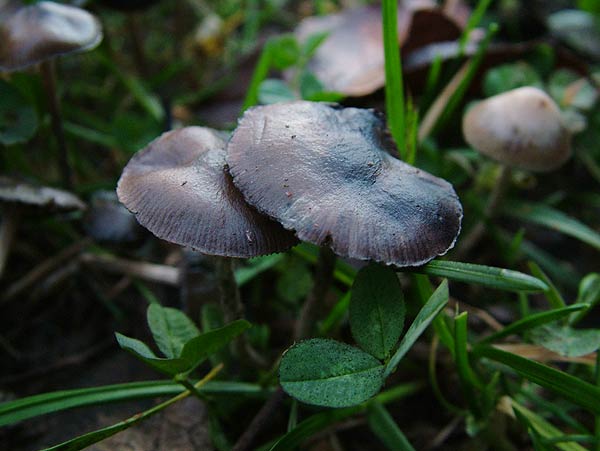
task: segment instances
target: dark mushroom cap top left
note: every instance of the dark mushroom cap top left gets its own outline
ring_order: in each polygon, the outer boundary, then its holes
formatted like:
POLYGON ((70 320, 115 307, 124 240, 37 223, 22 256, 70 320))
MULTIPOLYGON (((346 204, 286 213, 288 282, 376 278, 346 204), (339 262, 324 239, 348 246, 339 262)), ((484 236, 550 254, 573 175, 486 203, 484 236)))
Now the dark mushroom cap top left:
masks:
POLYGON ((244 114, 228 145, 227 159, 234 182, 249 203, 278 221, 286 228, 294 231, 301 240, 331 247, 337 255, 364 260, 372 260, 398 266, 418 266, 442 254, 453 246, 460 229, 462 206, 450 183, 400 161, 388 152, 395 150, 382 118, 371 110, 338 107, 330 104, 298 101, 252 108, 244 114))
POLYGON ((11 71, 18 70, 61 55, 88 50, 98 45, 102 39, 102 32, 100 23, 93 15, 82 9, 75 7, 47 1, 26 5, 19 1, 11 0, 0 0, 0 71, 11 71))
POLYGON ((202 127, 188 127, 164 133, 131 159, 125 168, 118 183, 117 192, 119 199, 136 217, 139 223, 161 239, 192 248, 206 254, 233 257, 250 257, 285 251, 298 242, 291 233, 283 229, 281 225, 262 215, 245 203, 243 197, 234 186, 226 167, 225 158, 226 135, 211 129, 202 127))

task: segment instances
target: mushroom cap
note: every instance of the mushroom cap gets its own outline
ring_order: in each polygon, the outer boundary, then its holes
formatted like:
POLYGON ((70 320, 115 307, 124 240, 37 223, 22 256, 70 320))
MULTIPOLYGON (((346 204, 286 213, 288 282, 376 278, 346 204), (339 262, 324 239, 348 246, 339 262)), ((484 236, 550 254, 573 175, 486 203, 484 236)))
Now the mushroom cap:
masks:
POLYGON ((91 49, 98 45, 102 38, 101 26, 98 20, 91 14, 80 8, 47 1, 44 1, 29 5, 22 5, 18 2, 9 0, 0 5, 0 41, 2 45, 0 49, 0 70, 7 71, 19 70, 45 60, 69 53, 80 52, 91 49))
POLYGON ((37 186, 8 177, 0 176, 0 202, 10 204, 18 204, 53 211, 62 211, 83 210, 87 207, 78 197, 68 191, 42 186, 37 186))
MULTIPOLYGON (((346 10, 339 13, 325 16, 309 17, 301 21, 294 33, 300 42, 304 42, 312 35, 325 32, 329 35, 318 48, 308 64, 308 68, 323 84, 326 90, 334 91, 350 96, 365 96, 383 87, 385 83, 385 65, 381 8, 377 5, 369 5, 346 10)), ((406 43, 411 49, 433 41, 456 39, 460 34, 460 29, 439 10, 435 9, 436 3, 431 0, 407 0, 399 3, 397 15, 398 39, 401 45, 406 43)), ((293 71, 287 71, 286 76, 291 78, 293 71)))
POLYGON ((262 215, 246 204, 240 192, 236 189, 226 168, 225 157, 226 135, 211 129, 202 127, 187 127, 165 133, 150 143, 146 148, 134 155, 125 168, 118 183, 117 192, 120 201, 135 215, 139 223, 161 239, 192 248, 207 254, 234 257, 250 257, 284 251, 296 243, 295 237, 274 221, 262 215))
POLYGON ((535 171, 551 171, 563 164, 571 155, 570 134, 563 123, 559 109, 555 102, 542 90, 532 87, 521 87, 489 98, 472 107, 463 118, 462 127, 465 140, 477 151, 507 165, 535 171))
POLYGON ((328 245, 337 255, 364 260, 371 260, 399 266, 417 266, 443 254, 453 246, 460 229, 462 208, 457 196, 449 183, 405 163, 390 155, 395 149, 382 118, 371 110, 338 107, 332 104, 299 101, 252 108, 246 111, 228 144, 227 159, 234 182, 249 203, 278 221, 287 229, 294 230, 299 239, 319 245, 328 245))

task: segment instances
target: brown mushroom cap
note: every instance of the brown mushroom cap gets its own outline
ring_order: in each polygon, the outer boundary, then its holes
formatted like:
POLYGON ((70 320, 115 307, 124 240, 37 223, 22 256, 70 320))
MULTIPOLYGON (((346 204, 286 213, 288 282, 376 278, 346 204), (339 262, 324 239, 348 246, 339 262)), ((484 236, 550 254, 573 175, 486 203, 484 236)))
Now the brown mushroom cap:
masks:
POLYGON ((125 168, 118 183, 117 193, 120 201, 135 215, 139 223, 161 239, 193 248, 206 254, 235 257, 249 257, 284 251, 296 243, 295 238, 278 224, 249 207, 232 182, 225 163, 225 135, 212 129, 200 127, 189 127, 164 133, 131 159, 125 168))
POLYGON ((537 171, 550 171, 562 165, 571 155, 570 134, 562 121, 559 109, 553 100, 542 90, 532 87, 522 87, 492 97, 479 103, 469 110, 463 118, 462 128, 465 139, 475 150, 506 165, 537 171))
POLYGON ((86 206, 78 197, 68 191, 42 186, 37 186, 11 178, 2 176, 0 179, 0 202, 8 204, 17 204, 52 211, 61 211, 84 210, 86 206))
MULTIPOLYGON (((318 48, 308 64, 308 68, 323 84, 326 90, 338 92, 350 96, 361 96, 369 94, 383 87, 385 83, 385 65, 381 8, 377 5, 369 5, 346 10, 336 14, 305 18, 294 31, 299 42, 304 42, 312 35, 325 32, 330 34, 318 48)), ((400 44, 407 43, 411 49, 435 41, 455 39, 461 34, 457 25, 440 11, 435 9, 436 3, 431 0, 411 0, 401 2, 398 6, 398 37, 400 44)), ((291 77, 292 73, 288 71, 287 76, 291 77)))
POLYGON ((18 1, 8 0, 0 1, 0 70, 7 71, 14 71, 60 55, 83 51, 93 48, 99 44, 102 38, 102 33, 100 23, 93 15, 82 9, 48 1, 44 1, 29 5, 23 5, 18 1))
POLYGON ((244 114, 228 145, 227 160, 236 185, 250 204, 282 223, 285 228, 295 231, 299 239, 319 245, 328 245, 339 255, 362 260, 372 260, 400 266, 420 265, 444 253, 453 246, 460 229, 462 207, 451 185, 445 181, 400 161, 389 154, 395 150, 382 119, 372 111, 353 108, 342 109, 330 104, 299 101, 252 108, 244 114))

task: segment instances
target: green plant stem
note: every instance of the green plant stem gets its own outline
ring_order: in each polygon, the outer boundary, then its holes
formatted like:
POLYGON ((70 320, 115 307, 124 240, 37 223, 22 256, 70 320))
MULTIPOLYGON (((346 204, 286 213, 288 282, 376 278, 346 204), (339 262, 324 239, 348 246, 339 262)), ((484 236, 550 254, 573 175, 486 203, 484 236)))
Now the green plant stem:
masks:
MULTIPOLYGON (((65 451, 82 449, 116 434, 135 425, 161 411, 173 404, 189 396, 192 392, 187 390, 172 398, 145 411, 130 417, 125 420, 103 429, 91 432, 47 449, 43 451, 65 451)), ((201 387, 216 376, 223 366, 219 364, 210 371, 206 376, 193 386, 195 390, 201 387)))
POLYGON ((44 88, 46 92, 48 102, 48 106, 51 118, 51 124, 58 147, 59 153, 59 163, 63 184, 68 189, 72 189, 73 185, 72 171, 69 159, 59 101, 57 91, 55 65, 53 59, 40 63, 40 71, 44 88))
POLYGON ((473 227, 466 236, 460 240, 460 243, 453 255, 454 258, 461 260, 479 243, 485 232, 487 223, 497 215, 505 194, 510 184, 512 170, 508 166, 502 165, 500 171, 498 178, 490 195, 484 212, 482 217, 473 227))
POLYGON ((187 375, 181 377, 175 376, 174 381, 180 384, 188 390, 193 395, 200 400, 204 401, 206 398, 206 396, 202 394, 196 386, 192 383, 187 375))
POLYGON ((266 79, 270 69, 272 60, 272 46, 271 41, 267 41, 264 46, 258 61, 255 67, 243 104, 241 114, 250 107, 256 105, 258 102, 258 95, 261 82, 266 79))
POLYGON ((328 291, 333 279, 333 275, 335 267, 336 257, 332 250, 323 245, 320 249, 315 272, 315 279, 313 287, 302 307, 300 314, 295 327, 294 338, 296 341, 307 337, 310 333, 314 324, 315 312, 317 308, 323 304, 328 291))
POLYGON ((382 5, 383 38, 384 42, 385 66, 385 84, 386 106, 387 117, 391 133, 398 147, 400 157, 404 160, 405 137, 404 96, 402 70, 397 27, 397 0, 383 0, 382 5))

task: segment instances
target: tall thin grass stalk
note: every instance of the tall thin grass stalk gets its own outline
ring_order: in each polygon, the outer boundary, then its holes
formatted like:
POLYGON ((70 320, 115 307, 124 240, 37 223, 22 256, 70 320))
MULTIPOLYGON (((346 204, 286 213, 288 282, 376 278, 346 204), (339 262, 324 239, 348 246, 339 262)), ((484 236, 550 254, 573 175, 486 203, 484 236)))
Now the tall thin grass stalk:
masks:
POLYGON ((402 71, 397 26, 397 0, 383 0, 382 5, 383 38, 384 42, 385 66, 385 76, 386 80, 385 87, 386 106, 387 118, 391 133, 398 147, 400 158, 405 159, 405 122, 404 93, 402 71))

